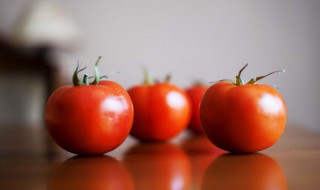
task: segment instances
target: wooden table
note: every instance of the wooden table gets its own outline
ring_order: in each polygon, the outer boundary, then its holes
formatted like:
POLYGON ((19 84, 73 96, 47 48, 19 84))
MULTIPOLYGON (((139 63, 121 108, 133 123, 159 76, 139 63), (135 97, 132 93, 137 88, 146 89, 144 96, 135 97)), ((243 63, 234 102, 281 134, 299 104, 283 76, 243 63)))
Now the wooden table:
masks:
POLYGON ((270 148, 257 154, 237 155, 227 154, 211 145, 205 137, 195 137, 185 132, 168 143, 140 144, 130 137, 117 149, 101 157, 77 157, 60 149, 48 137, 44 127, 0 127, 0 189, 9 190, 21 189, 25 190, 64 189, 72 190, 91 189, 113 189, 117 190, 124 189, 150 190, 183 189, 290 189, 320 190, 320 134, 288 124, 285 134, 277 144, 270 148))

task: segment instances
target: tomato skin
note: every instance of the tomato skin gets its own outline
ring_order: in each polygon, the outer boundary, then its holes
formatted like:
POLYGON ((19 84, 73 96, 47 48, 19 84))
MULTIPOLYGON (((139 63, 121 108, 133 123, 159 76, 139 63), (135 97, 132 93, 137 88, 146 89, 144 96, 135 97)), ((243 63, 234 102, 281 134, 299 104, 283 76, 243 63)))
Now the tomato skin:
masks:
POLYGON ((201 122, 200 115, 200 104, 203 96, 208 87, 207 85, 197 84, 186 89, 186 94, 187 92, 191 105, 192 109, 192 113, 190 122, 188 126, 188 127, 193 133, 198 134, 204 134, 204 133, 201 122))
POLYGON ((285 103, 281 95, 272 87, 267 85, 255 84, 236 85, 230 82, 219 82, 210 86, 203 97, 200 108, 200 115, 204 130, 211 142, 220 148, 231 152, 244 153, 249 153, 259 151, 267 148, 273 145, 280 137, 285 130, 287 111, 285 103))
POLYGON ((186 94, 183 90, 176 86, 167 82, 157 83, 153 85, 141 85, 135 86, 129 89, 128 92, 132 100, 135 111, 135 115, 131 132, 129 133, 134 137, 144 142, 153 141, 164 141, 174 137, 184 130, 186 128, 191 116, 191 110, 189 101, 186 94))
POLYGON ((45 115, 45 122, 49 133, 56 143, 64 149, 75 154, 88 155, 96 155, 103 154, 112 150, 119 146, 129 134, 133 120, 133 108, 131 100, 125 89, 115 82, 109 81, 101 81, 96 85, 64 86, 57 89, 49 98, 46 106, 45 115))

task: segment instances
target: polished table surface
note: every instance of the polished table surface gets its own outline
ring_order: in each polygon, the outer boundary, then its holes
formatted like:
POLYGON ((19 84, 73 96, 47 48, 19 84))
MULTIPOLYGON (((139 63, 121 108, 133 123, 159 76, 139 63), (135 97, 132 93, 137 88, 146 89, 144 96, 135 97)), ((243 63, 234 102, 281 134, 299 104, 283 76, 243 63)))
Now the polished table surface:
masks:
POLYGON ((287 189, 295 189, 316 190, 320 189, 320 134, 288 123, 285 133, 277 144, 266 150, 253 154, 236 155, 227 153, 214 147, 205 137, 193 136, 186 132, 169 142, 165 143, 141 144, 130 137, 119 147, 115 150, 99 157, 78 157, 62 150, 54 144, 48 136, 44 127, 20 127, 16 126, 6 127, 0 127, 0 189, 8 190, 21 189, 25 190, 66 189, 70 190, 75 189, 113 189, 117 190, 126 189, 149 190, 184 189, 266 189, 270 190, 287 189))

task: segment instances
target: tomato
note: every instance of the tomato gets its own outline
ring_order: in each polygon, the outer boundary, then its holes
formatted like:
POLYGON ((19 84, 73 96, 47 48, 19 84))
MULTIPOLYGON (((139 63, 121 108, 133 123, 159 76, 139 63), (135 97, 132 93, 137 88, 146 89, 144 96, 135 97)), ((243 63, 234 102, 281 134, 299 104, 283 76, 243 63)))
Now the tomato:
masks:
POLYGON ((169 140, 170 139, 177 135, 185 129, 190 119, 191 110, 189 101, 185 92, 178 87, 168 82, 159 82, 155 83, 138 85, 134 86, 128 90, 130 96, 135 110, 135 115, 132 128, 130 134, 134 137, 144 142, 169 140))
POLYGON ((259 151, 267 148, 273 145, 281 136, 285 129, 287 113, 286 106, 283 98, 279 92, 274 88, 268 85, 258 84, 254 82, 276 72, 250 80, 246 85, 239 76, 245 67, 239 71, 236 82, 224 81, 217 82, 209 87, 203 97, 200 108, 200 115, 204 130, 206 134, 213 144, 220 148, 231 152, 244 153, 249 153, 259 151))
POLYGON ((101 156, 97 157, 75 157, 68 159, 61 164, 54 168, 49 176, 47 183, 47 190, 68 190, 75 189, 79 190, 83 189, 98 190, 113 190, 117 189, 122 190, 134 190, 134 185, 132 179, 128 171, 122 163, 115 159, 111 157, 105 156, 101 156))
POLYGON ((134 146, 129 149, 124 155, 123 162, 126 167, 131 175, 134 183, 137 190, 174 190, 178 189, 181 190, 185 190, 190 189, 190 176, 191 178, 190 164, 188 158, 182 149, 176 145, 171 143, 161 142, 157 142, 155 143, 141 143, 134 146))
POLYGON ((200 104, 203 96, 208 87, 206 85, 199 83, 197 83, 192 86, 186 89, 186 92, 189 98, 191 104, 192 112, 191 118, 190 122, 188 126, 189 129, 196 134, 204 134, 200 118, 200 104))
POLYGON ((256 189, 268 189, 287 190, 287 183, 286 179, 285 174, 282 169, 278 162, 272 158, 266 155, 262 154, 248 154, 242 155, 230 154, 226 154, 221 156, 217 158, 210 164, 205 173, 202 183, 201 189, 213 189, 218 190, 235 189, 239 190, 256 189))
MULTIPOLYGON (((45 113, 45 122, 49 133, 53 139, 59 146, 68 151, 75 154, 88 155, 94 155, 103 154, 112 150, 119 146, 125 139, 128 135, 131 129, 133 120, 133 106, 130 98, 125 89, 115 82, 109 81, 99 81, 99 77, 96 76, 95 84, 81 84, 78 80, 74 80, 75 86, 63 86, 54 91, 47 101, 45 113)), ((74 77, 76 79, 79 71, 77 67, 74 77)))

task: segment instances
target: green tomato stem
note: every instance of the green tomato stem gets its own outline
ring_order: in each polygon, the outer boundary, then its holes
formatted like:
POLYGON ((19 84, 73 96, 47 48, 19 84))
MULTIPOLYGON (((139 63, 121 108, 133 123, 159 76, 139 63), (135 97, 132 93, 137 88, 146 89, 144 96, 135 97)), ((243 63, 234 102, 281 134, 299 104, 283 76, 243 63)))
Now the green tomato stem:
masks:
POLYGON ((237 76, 236 75, 236 80, 235 84, 238 85, 243 85, 244 83, 244 82, 241 77, 241 74, 244 69, 248 66, 248 63, 241 69, 240 70, 237 76))
POLYGON ((171 81, 172 75, 171 74, 167 74, 165 77, 164 82, 169 83, 171 81))
POLYGON ((144 67, 144 82, 143 83, 147 85, 153 85, 154 84, 154 80, 152 76, 146 67, 144 67))
POLYGON ((84 86, 85 85, 89 85, 89 76, 86 74, 84 74, 83 81, 84 86))
POLYGON ((99 83, 101 79, 100 74, 98 67, 98 63, 99 64, 102 57, 103 56, 99 56, 96 62, 94 67, 95 75, 95 80, 91 83, 89 84, 94 85, 99 83))
POLYGON ((99 56, 96 62, 94 67, 95 75, 94 77, 90 77, 86 74, 84 75, 83 80, 80 80, 78 76, 79 73, 87 68, 86 66, 82 68, 80 68, 80 66, 79 61, 76 68, 73 74, 73 79, 72 77, 73 84, 74 86, 87 85, 95 85, 99 83, 102 78, 106 78, 111 75, 108 75, 100 76, 100 72, 99 71, 98 66, 102 57, 100 56, 99 56), (89 79, 92 79, 90 78, 94 78, 94 81, 90 83, 89 84, 89 79))
MULTIPOLYGON (((226 81, 231 82, 236 85, 241 86, 239 85, 250 84, 254 84, 258 81, 268 76, 273 74, 278 73, 278 74, 286 72, 286 70, 280 70, 271 72, 265 75, 250 79, 250 81, 246 83, 245 83, 243 79, 242 81, 241 75, 243 71, 248 65, 247 63, 245 66, 241 68, 237 76, 236 75, 236 80, 225 79, 213 82, 209 82, 212 83, 221 82, 226 81)), ((276 88, 279 88, 273 85, 270 85, 276 88)))
POLYGON ((246 84, 253 84, 262 79, 268 76, 273 74, 278 73, 278 74, 286 72, 286 70, 277 70, 279 71, 274 71, 265 75, 257 77, 254 79, 250 79, 250 81, 246 84))
POLYGON ((73 75, 73 85, 76 86, 83 85, 83 82, 79 79, 78 74, 79 73, 87 68, 88 67, 81 68, 80 70, 80 66, 79 61, 76 68, 76 69, 73 75))

